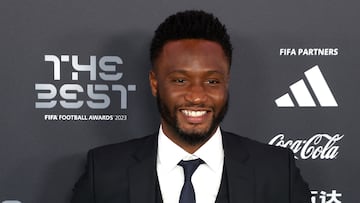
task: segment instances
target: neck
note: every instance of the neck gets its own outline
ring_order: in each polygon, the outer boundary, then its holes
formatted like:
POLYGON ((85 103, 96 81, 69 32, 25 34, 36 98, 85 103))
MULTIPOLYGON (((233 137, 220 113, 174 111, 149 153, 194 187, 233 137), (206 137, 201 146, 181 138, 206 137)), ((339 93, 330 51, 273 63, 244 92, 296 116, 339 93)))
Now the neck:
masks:
POLYGON ((185 142, 181 142, 181 139, 180 141, 176 140, 173 140, 173 139, 169 137, 172 141, 183 149, 187 152, 191 154, 195 153, 203 144, 205 144, 206 141, 197 144, 191 145, 185 142))

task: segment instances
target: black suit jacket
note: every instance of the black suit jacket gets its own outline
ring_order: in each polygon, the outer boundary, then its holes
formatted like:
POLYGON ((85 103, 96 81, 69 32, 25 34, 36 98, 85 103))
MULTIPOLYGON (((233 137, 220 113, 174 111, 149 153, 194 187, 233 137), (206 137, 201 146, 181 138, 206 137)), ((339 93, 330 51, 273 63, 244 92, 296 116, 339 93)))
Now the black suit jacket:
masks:
MULTIPOLYGON (((72 203, 155 203, 159 189, 156 170, 157 138, 157 134, 122 143, 110 145, 90 150, 88 154, 86 170, 80 179, 75 185, 72 203)), ((302 178, 298 169, 295 164, 292 152, 287 149, 264 144, 226 132, 222 132, 225 157, 224 158, 228 180, 228 191, 230 203, 310 203, 310 192, 308 186, 302 178)))

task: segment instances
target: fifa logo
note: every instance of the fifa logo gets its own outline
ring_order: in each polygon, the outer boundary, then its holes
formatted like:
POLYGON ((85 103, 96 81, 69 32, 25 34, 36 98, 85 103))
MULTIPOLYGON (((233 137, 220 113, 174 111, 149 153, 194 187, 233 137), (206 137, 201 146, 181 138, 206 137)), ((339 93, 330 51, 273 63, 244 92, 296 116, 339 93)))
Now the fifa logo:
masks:
POLYGON ((123 60, 118 56, 103 56, 99 59, 95 56, 90 56, 88 64, 79 64, 79 55, 61 55, 60 57, 53 55, 44 55, 44 62, 52 64, 53 74, 53 83, 35 83, 36 98, 35 107, 37 109, 51 109, 59 105, 63 108, 68 109, 79 109, 85 105, 92 109, 107 109, 111 104, 111 96, 116 96, 120 98, 120 109, 127 109, 128 92, 136 91, 136 85, 132 84, 127 85, 119 84, 119 81, 123 78, 124 74, 118 70, 118 66, 123 64, 123 60), (71 75, 66 76, 73 82, 63 84, 61 82, 64 76, 65 69, 70 67, 71 75), (83 79, 85 76, 89 84, 84 85, 78 84, 80 73, 83 79))

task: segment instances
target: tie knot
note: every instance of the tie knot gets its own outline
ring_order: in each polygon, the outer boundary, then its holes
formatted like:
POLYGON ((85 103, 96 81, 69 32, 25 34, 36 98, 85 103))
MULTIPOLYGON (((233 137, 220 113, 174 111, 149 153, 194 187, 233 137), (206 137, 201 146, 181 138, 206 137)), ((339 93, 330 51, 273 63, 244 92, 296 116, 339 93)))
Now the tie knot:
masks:
POLYGON ((205 162, 201 159, 194 159, 196 160, 191 160, 185 161, 183 160, 178 163, 178 165, 182 166, 184 170, 185 181, 186 180, 190 180, 191 178, 191 177, 200 164, 201 164, 205 162))

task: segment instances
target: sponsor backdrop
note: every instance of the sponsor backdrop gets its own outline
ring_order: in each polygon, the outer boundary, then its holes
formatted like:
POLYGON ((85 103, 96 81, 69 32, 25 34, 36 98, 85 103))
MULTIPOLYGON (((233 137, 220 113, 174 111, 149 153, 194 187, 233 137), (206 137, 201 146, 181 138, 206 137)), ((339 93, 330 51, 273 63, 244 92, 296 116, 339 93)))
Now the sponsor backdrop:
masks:
POLYGON ((280 0, 210 1, 206 0, 186 1, 105 0, 101 1, 55 1, 39 0, 35 1, 3 0, 0 4, 0 48, 1 52, 0 73, 1 105, 0 124, 0 203, 64 203, 69 201, 71 189, 83 170, 86 153, 90 148, 144 136, 158 129, 159 118, 154 100, 150 93, 147 74, 150 68, 148 48, 153 31, 164 18, 177 11, 188 9, 203 9, 213 13, 227 25, 235 48, 232 70, 230 109, 222 125, 224 129, 266 143, 292 149, 304 177, 310 184, 313 203, 354 203, 359 201, 358 193, 360 177, 359 149, 360 77, 360 30, 358 25, 360 2, 353 0, 304 0, 294 1, 280 0))

